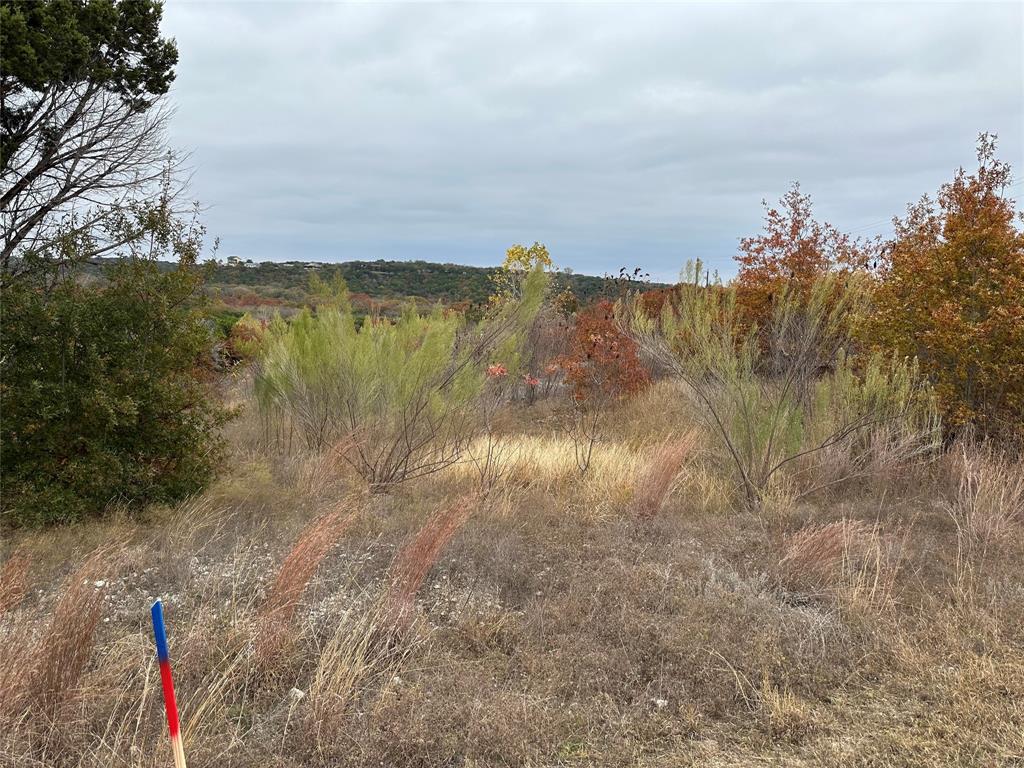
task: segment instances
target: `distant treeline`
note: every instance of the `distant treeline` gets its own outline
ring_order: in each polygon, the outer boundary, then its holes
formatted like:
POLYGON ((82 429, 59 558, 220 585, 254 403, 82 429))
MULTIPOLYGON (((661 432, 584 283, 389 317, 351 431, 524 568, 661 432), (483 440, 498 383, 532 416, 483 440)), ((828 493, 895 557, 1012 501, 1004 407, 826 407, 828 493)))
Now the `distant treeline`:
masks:
MULTIPOLYGON (((311 278, 314 274, 326 281, 339 270, 352 294, 363 294, 375 300, 398 300, 413 298, 448 304, 459 302, 484 303, 493 290, 491 279, 498 267, 479 267, 418 261, 388 261, 380 260, 335 263, 305 262, 240 262, 220 263, 212 267, 205 283, 208 290, 229 292, 240 287, 266 299, 279 300, 287 304, 303 304, 311 278)), ((581 303, 588 303, 615 290, 613 281, 609 278, 578 274, 558 273, 553 280, 555 291, 569 287, 581 303)), ((106 260, 96 260, 97 266, 106 260)), ((663 287, 660 283, 650 287, 663 287)))

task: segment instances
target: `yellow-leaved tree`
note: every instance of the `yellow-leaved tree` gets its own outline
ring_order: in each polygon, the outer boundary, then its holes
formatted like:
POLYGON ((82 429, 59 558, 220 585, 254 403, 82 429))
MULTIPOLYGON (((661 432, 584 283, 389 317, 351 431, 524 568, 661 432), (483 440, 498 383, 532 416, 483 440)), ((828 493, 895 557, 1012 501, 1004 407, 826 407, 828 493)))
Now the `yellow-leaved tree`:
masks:
POLYGON ((1024 435, 1024 234, 1019 227, 1024 218, 1006 193, 1011 181, 1011 166, 995 158, 996 136, 985 133, 978 138, 978 169, 971 174, 960 167, 952 182, 942 185, 935 200, 927 196, 908 208, 906 218, 894 220, 896 235, 883 256, 873 312, 866 325, 864 339, 902 355, 916 357, 938 393, 947 425, 954 433, 969 425, 985 435, 1024 435))
POLYGON ((523 286, 528 276, 537 266, 545 272, 553 271, 553 262, 546 246, 536 241, 532 246, 527 247, 520 244, 516 244, 507 249, 505 261, 492 276, 493 292, 490 298, 492 303, 499 303, 510 300, 517 300, 522 296, 523 286))

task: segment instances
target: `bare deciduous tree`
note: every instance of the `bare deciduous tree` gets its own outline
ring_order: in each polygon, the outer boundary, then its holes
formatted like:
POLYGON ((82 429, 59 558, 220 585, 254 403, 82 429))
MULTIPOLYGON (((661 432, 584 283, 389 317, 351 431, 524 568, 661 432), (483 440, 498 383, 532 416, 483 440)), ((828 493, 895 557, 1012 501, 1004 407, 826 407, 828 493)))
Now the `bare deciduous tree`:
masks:
POLYGON ((167 151, 166 128, 170 111, 165 99, 178 55, 173 42, 159 37, 161 5, 150 1, 107 4, 46 2, 3 5, 3 50, 0 80, 0 278, 5 286, 24 276, 53 269, 115 251, 152 228, 149 211, 155 201, 166 207, 167 189, 180 190, 181 159, 167 151))

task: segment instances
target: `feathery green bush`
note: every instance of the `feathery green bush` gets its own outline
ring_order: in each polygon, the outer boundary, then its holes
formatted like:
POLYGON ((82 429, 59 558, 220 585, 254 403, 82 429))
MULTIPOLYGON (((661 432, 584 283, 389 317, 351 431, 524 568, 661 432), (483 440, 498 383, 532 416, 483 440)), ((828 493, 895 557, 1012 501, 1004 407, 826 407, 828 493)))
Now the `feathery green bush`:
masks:
POLYGON ((306 309, 288 324, 279 320, 272 324, 255 381, 256 398, 269 429, 279 439, 295 430, 310 450, 319 451, 343 441, 342 455, 377 489, 441 469, 458 459, 477 428, 479 403, 489 363, 501 362, 509 372, 517 370, 526 333, 543 300, 548 279, 540 268, 530 272, 521 298, 496 306, 482 322, 470 327, 461 315, 438 308, 423 316, 408 308, 396 322, 368 319, 357 327, 348 302, 340 299, 314 314, 306 309))
POLYGON ((863 300, 861 285, 832 274, 817 279, 806 297, 786 292, 775 298, 769 327, 744 329, 737 312, 735 287, 698 283, 699 267, 690 266, 685 279, 658 319, 650 317, 636 301, 626 308, 628 323, 640 344, 688 384, 712 433, 720 439, 734 469, 744 505, 756 509, 786 470, 813 477, 823 457, 843 445, 852 474, 865 470, 881 450, 889 461, 898 461, 934 447, 938 436, 938 421, 933 400, 915 363, 876 356, 858 362, 849 356, 851 319, 863 300))

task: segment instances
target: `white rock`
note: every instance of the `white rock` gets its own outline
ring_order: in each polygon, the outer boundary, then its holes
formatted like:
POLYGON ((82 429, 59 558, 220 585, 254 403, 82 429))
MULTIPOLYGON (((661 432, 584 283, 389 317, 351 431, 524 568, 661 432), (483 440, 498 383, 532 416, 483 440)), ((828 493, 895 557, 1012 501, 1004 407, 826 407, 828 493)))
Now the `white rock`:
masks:
POLYGON ((295 687, 293 687, 288 693, 288 698, 293 701, 297 702, 304 698, 306 694, 301 690, 295 687))
POLYGON ((106 582, 103 580, 98 580, 94 582, 94 586, 97 588, 101 588, 105 586, 106 582))
POLYGON ((662 709, 668 706, 668 700, 659 698, 652 698, 651 701, 657 709, 662 709))

